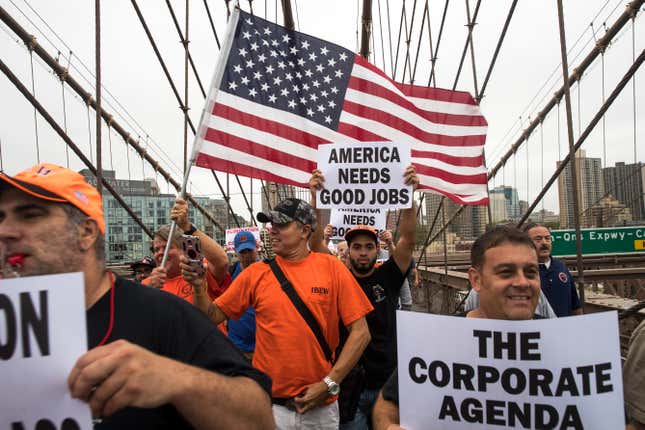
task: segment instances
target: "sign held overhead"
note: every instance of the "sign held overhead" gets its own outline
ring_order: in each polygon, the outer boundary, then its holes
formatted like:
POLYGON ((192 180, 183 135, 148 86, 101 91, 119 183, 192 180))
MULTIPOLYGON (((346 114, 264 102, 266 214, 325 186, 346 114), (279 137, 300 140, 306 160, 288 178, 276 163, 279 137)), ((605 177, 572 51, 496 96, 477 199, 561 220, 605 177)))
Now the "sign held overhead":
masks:
POLYGON ((413 187, 405 184, 403 174, 407 166, 411 164, 410 145, 405 143, 379 142, 370 143, 328 144, 318 146, 318 166, 325 178, 325 188, 317 192, 317 204, 319 208, 337 208, 376 207, 384 209, 402 209, 412 207, 413 187))

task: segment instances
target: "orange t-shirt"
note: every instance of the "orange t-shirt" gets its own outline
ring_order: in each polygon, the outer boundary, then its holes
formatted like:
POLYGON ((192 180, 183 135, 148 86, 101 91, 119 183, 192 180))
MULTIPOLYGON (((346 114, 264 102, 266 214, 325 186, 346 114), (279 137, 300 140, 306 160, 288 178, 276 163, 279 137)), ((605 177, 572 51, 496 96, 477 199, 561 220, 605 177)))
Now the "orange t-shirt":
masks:
MULTIPOLYGON (((273 380, 273 397, 283 398, 296 396, 308 385, 322 380, 331 371, 331 365, 326 359, 316 337, 280 286, 269 265, 264 263, 258 263, 250 266, 240 273, 229 289, 214 301, 228 317, 239 318, 251 305, 256 311, 256 345, 252 365, 268 374, 273 380)), ((339 320, 348 326, 374 309, 353 276, 340 260, 330 255, 312 252, 301 261, 288 261, 276 256, 278 264, 297 292, 315 317, 332 351, 339 345, 339 320)))

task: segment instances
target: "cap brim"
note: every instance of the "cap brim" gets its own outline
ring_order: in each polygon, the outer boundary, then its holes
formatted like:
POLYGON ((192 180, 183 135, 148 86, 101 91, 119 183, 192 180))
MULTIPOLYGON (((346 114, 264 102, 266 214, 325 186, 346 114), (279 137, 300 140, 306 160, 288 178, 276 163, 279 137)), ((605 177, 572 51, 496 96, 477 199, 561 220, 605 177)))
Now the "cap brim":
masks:
POLYGON ((255 244, 251 243, 243 243, 234 248, 237 254, 245 250, 255 250, 256 248, 255 244))
POLYGON ((354 236, 361 234, 366 235, 371 237, 376 241, 378 242, 378 235, 374 232, 370 230, 364 229, 351 229, 346 233, 344 237, 347 242, 351 241, 354 236))
POLYGON ((283 213, 276 211, 270 211, 268 212, 259 212, 256 217, 258 221, 262 223, 266 223, 270 222, 274 224, 282 224, 294 221, 294 219, 283 213))
POLYGON ((10 177, 5 174, 0 174, 0 190, 3 190, 12 187, 17 188, 26 193, 38 198, 62 203, 67 201, 67 200, 58 195, 38 186, 10 177))

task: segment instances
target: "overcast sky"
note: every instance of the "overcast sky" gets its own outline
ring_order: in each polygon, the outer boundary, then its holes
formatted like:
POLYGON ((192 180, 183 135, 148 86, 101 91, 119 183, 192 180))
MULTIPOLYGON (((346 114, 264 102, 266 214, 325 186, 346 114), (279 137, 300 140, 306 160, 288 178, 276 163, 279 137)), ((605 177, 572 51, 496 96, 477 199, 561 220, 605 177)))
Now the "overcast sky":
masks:
MULTIPOLYGON (((157 159, 179 180, 183 154, 183 117, 130 1, 112 0, 102 2, 102 69, 105 109, 111 112, 157 159)), ((486 152, 489 167, 493 166, 562 83, 556 1, 524 1, 519 2, 481 105, 489 124, 486 152)), ((89 91, 94 91, 94 1, 0 0, 0 4, 55 57, 60 50, 62 62, 66 62, 72 49, 71 72, 89 91)), ((555 168, 556 161, 567 148, 564 102, 560 111, 560 145, 558 149, 557 109, 544 121, 544 126, 530 137, 528 166, 525 146, 489 184, 517 186, 521 199, 532 201, 555 168)), ((3 168, 11 174, 37 163, 33 108, 3 75, 0 80, 3 119, 0 129, 3 168)), ((86 105, 58 80, 34 55, 35 94, 61 124, 65 121, 71 138, 88 153, 91 145, 95 151, 95 113, 90 110, 89 129, 86 105)), ((357 25, 360 14, 357 1, 292 1, 297 29, 357 51, 357 25)), ((594 35, 599 38, 624 10, 624 0, 566 0, 565 17, 570 68, 575 67, 592 48, 594 35)), ((616 161, 634 162, 634 108, 631 83, 606 115, 605 146, 600 124, 584 145, 589 156, 604 158, 603 165, 613 166, 616 161)), ((372 62, 392 75, 392 64, 396 61, 396 80, 402 80, 406 45, 402 34, 398 61, 393 58, 396 53, 402 1, 373 0, 374 39, 372 62)), ((165 1, 142 0, 138 3, 183 98, 184 83, 184 53, 165 1)), ((436 64, 436 86, 452 88, 467 32, 465 1, 451 1, 436 64)), ((511 2, 483 0, 473 35, 478 86, 482 85, 511 2)), ((189 34, 191 51, 203 84, 208 86, 219 52, 201 0, 191 0, 189 34)), ((645 34, 641 9, 635 23, 635 35, 630 22, 606 52, 604 66, 606 96, 610 93, 631 64, 634 36, 636 56, 645 46, 645 34)), ((576 138, 602 103, 602 64, 598 59, 583 78, 581 87, 572 87, 574 126, 576 138)), ((129 163, 123 140, 103 126, 104 168, 115 167, 119 178, 151 177, 154 171, 131 151, 129 163)), ((0 24, 0 58, 31 88, 30 56, 26 48, 4 24, 0 24)), ((66 165, 66 150, 63 142, 40 117, 38 123, 40 160, 66 165)), ((191 176, 193 194, 222 197, 210 171, 195 167, 191 176)), ((428 83, 430 59, 428 26, 425 22, 414 82, 422 86, 428 83)), ((638 161, 645 160, 645 103, 636 99, 638 161)), ((191 118, 197 124, 204 100, 191 72, 189 102, 191 118)), ((221 42, 226 28, 225 1, 208 1, 221 42)), ((444 1, 430 1, 429 6, 433 42, 436 46, 444 1)), ((414 67, 424 2, 417 2, 410 47, 414 67)), ((253 1, 253 12, 272 21, 276 19, 276 1, 253 1)), ((468 54, 457 88, 474 93, 471 62, 468 54)), ((248 215, 235 180, 231 178, 231 193, 237 213, 248 215)), ((557 185, 546 196, 543 207, 557 212, 557 185)), ((170 1, 183 29, 185 19, 185 1, 170 1)), ((645 74, 641 68, 636 75, 636 95, 644 94, 645 74)), ((413 1, 406 1, 407 25, 411 26, 413 1)), ((70 166, 78 170, 84 166, 71 152, 70 166)), ((278 3, 277 20, 282 24, 282 13, 278 3)), ((172 190, 159 178, 162 191, 172 190)), ((250 3, 241 1, 241 7, 248 11, 250 3)), ((255 207, 259 207, 259 195, 254 195, 255 207)), ((404 81, 409 82, 410 74, 407 68, 404 81)), ((471 15, 477 1, 471 0, 471 15)), ((223 184, 227 175, 218 174, 223 184)))

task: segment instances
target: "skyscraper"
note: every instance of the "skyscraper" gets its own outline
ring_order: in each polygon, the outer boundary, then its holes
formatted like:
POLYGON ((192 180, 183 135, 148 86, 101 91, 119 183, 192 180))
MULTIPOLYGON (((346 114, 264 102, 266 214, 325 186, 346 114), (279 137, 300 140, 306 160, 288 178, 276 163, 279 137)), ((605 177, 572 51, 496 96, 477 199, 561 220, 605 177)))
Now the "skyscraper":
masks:
MULTIPOLYGON (((584 150, 578 150, 576 153, 576 169, 578 189, 578 203, 580 215, 584 213, 601 199, 604 193, 603 175, 600 158, 587 158, 584 150)), ((574 208, 572 187, 573 185, 570 166, 568 166, 562 172, 558 178, 559 203, 560 213, 560 228, 572 228, 574 225, 574 208)), ((585 227, 584 216, 581 217, 581 226, 585 227)), ((562 162, 558 161, 556 166, 560 166, 562 162)))
MULTIPOLYGON (((484 233, 486 227, 487 215, 487 210, 486 206, 466 206, 459 216, 453 221, 447 229, 447 232, 455 233, 460 239, 467 240, 471 240, 479 236, 484 233)), ((447 223, 461 206, 446 197, 444 203, 445 214, 443 218, 440 212, 433 231, 438 231, 443 225, 443 219, 447 223)), ((431 225, 440 203, 442 196, 437 194, 426 193, 426 207, 427 225, 431 225)))
POLYGON ((614 167, 607 167, 603 169, 603 176, 605 192, 612 195, 621 203, 631 210, 631 215, 634 220, 645 220, 645 165, 641 162, 630 164, 626 164, 623 162, 617 162, 614 167))
POLYGON ((522 215, 517 191, 515 188, 505 185, 501 185, 489 191, 489 196, 491 203, 491 211, 495 213, 492 215, 494 222, 510 220, 516 220, 522 215), (498 207, 502 204, 504 204, 504 208, 498 207), (503 214, 505 217, 500 218, 503 214))

